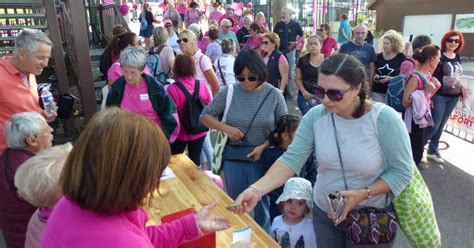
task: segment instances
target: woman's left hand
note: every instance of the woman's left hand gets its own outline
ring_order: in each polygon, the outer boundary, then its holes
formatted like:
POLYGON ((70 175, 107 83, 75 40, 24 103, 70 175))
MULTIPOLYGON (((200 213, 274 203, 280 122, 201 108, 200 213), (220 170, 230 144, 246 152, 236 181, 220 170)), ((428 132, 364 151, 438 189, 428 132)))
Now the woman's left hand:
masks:
POLYGON ((336 226, 346 219, 348 213, 366 199, 367 199, 368 193, 365 189, 360 189, 358 190, 350 190, 338 192, 336 195, 338 197, 344 197, 347 201, 346 205, 339 219, 333 218, 336 226))
POLYGON ((254 148, 254 149, 251 153, 247 154, 247 157, 253 157, 253 160, 256 161, 260 160, 261 157, 263 153, 267 148, 267 147, 266 143, 265 143, 261 145, 254 148))
POLYGON ((216 207, 217 203, 213 202, 212 204, 205 206, 200 210, 197 212, 196 217, 197 222, 200 229, 203 233, 213 232, 218 231, 224 230, 230 227, 231 227, 231 225, 230 221, 223 217, 219 217, 211 214, 211 210, 216 207))
POLYGON ((465 86, 461 86, 461 99, 460 97, 461 102, 462 102, 467 99, 468 96, 466 87, 465 86))

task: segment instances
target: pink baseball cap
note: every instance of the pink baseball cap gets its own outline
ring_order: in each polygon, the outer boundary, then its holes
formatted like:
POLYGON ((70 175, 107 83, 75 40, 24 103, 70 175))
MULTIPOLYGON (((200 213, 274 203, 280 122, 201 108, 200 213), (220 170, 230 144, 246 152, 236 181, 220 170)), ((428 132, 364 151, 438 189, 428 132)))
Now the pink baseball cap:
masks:
POLYGON ((165 21, 164 19, 164 25, 171 24, 172 24, 172 21, 170 19, 166 19, 165 21))

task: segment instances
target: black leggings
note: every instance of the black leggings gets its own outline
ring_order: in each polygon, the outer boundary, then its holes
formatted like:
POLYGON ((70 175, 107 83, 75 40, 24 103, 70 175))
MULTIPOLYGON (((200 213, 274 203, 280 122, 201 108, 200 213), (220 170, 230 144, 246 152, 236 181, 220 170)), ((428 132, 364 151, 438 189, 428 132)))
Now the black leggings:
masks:
POLYGON ((204 141, 206 136, 193 140, 189 141, 183 141, 178 139, 172 144, 171 145, 171 151, 173 155, 183 153, 187 145, 188 151, 188 155, 191 160, 198 166, 199 166, 200 162, 200 155, 204 141))
POLYGON ((425 144, 426 144, 425 140, 425 136, 426 128, 421 128, 412 121, 412 126, 411 133, 409 134, 412 151, 413 157, 413 159, 416 165, 420 165, 423 156, 424 148, 425 144))

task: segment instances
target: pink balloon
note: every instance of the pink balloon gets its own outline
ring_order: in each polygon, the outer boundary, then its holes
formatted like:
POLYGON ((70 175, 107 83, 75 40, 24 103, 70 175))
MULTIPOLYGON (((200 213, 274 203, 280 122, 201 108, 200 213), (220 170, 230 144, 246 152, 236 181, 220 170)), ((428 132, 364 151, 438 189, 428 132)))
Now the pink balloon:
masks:
POLYGON ((238 5, 240 9, 243 9, 244 7, 244 3, 243 2, 239 2, 238 5))
POLYGON ((235 15, 240 16, 242 15, 242 9, 237 9, 235 13, 235 15))
POLYGON ((236 3, 234 1, 231 5, 231 6, 234 10, 238 10, 239 9, 239 5, 236 3))

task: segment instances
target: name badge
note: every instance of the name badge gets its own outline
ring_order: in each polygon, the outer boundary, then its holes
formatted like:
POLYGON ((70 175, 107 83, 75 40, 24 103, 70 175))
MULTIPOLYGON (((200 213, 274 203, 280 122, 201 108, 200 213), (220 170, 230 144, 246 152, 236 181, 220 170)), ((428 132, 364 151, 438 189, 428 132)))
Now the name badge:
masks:
POLYGON ((149 100, 149 98, 148 94, 140 94, 140 100, 142 101, 149 100))

